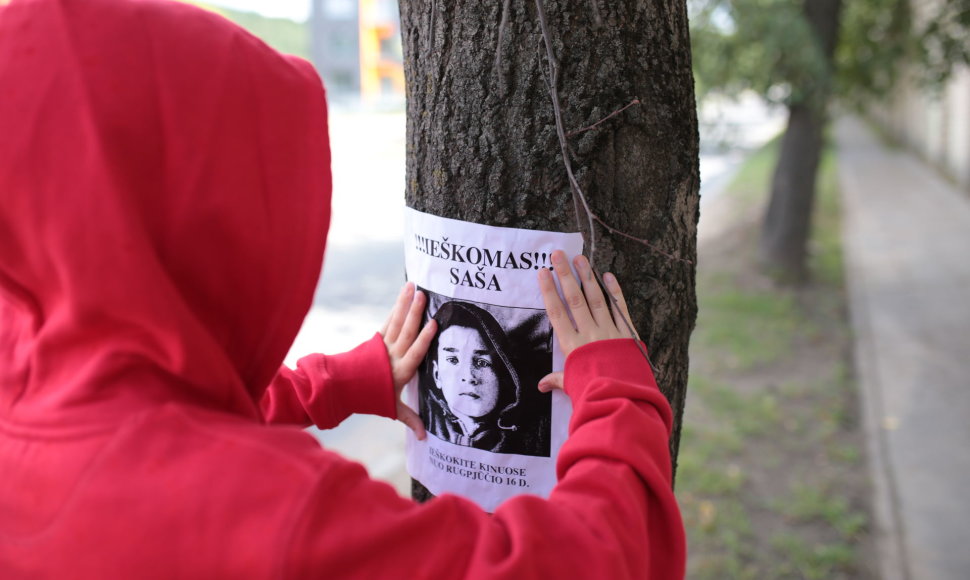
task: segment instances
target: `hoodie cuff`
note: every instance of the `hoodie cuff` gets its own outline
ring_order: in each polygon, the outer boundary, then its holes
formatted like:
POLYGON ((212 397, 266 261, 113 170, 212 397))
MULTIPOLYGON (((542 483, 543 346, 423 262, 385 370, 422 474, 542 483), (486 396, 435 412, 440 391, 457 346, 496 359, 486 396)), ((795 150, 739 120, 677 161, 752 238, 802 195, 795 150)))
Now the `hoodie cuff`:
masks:
MULTIPOLYGON (((567 356, 564 371, 564 389, 576 406, 590 401, 616 397, 653 400, 660 392, 649 363, 633 339, 611 339, 592 342, 577 348, 567 356)), ((660 396, 664 403, 657 408, 669 432, 673 422, 669 406, 664 397, 660 396)))
POLYGON ((564 371, 566 380, 564 386, 570 395, 579 394, 573 392, 585 379, 602 378, 625 382, 645 384, 656 388, 656 384, 649 364, 634 340, 628 338, 593 341, 577 348, 566 358, 564 371))
POLYGON ((378 332, 372 338, 349 352, 326 357, 327 374, 332 382, 327 389, 330 394, 331 412, 338 417, 345 417, 354 414, 371 414, 396 419, 396 407, 390 359, 382 337, 378 332))

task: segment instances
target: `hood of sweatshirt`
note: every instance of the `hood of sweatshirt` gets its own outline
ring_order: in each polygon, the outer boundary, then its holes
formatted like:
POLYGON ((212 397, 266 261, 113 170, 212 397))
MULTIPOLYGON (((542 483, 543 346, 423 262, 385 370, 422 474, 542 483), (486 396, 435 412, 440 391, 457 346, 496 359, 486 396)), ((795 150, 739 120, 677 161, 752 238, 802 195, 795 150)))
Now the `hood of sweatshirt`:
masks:
POLYGON ((259 419, 258 400, 279 367, 310 306, 321 267, 330 214, 330 158, 323 87, 311 64, 281 55, 221 17, 181 3, 158 0, 14 0, 0 10, 0 418, 14 423, 47 424, 109 420, 161 402, 180 401, 259 419))

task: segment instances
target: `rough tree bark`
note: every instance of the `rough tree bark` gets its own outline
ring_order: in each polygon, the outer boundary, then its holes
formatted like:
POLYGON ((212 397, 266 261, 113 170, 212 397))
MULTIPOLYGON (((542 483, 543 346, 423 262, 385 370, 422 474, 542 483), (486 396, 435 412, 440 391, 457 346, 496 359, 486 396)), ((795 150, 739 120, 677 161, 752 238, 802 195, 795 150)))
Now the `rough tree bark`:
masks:
MULTIPOLYGON (((696 227, 698 216, 698 139, 685 0, 646 2, 635 0, 545 1, 548 28, 559 71, 558 93, 566 132, 590 126, 639 98, 639 102, 589 130, 568 137, 573 169, 594 213, 612 227, 648 242, 649 246, 612 233, 597 223, 596 268, 616 273, 624 288, 637 329, 648 346, 659 384, 674 408, 677 424, 671 443, 675 463, 688 374, 688 341, 696 316, 695 281, 696 227)), ((564 167, 548 85, 550 75, 535 0, 489 0, 477 1, 401 0, 401 13, 407 93, 407 204, 417 210, 451 218, 492 225, 560 231, 583 230, 589 240, 585 219, 579 219, 564 167)), ((426 499, 429 493, 415 482, 414 497, 426 499)))
POLYGON ((783 281, 799 284, 807 278, 806 258, 816 187, 816 179, 824 138, 823 133, 827 118, 826 109, 831 93, 833 61, 839 23, 841 0, 804 0, 804 10, 807 21, 817 40, 829 74, 816 80, 815 87, 795 87, 805 97, 789 105, 789 121, 781 143, 779 157, 772 180, 770 201, 764 217, 761 239, 761 257, 767 269, 783 281))

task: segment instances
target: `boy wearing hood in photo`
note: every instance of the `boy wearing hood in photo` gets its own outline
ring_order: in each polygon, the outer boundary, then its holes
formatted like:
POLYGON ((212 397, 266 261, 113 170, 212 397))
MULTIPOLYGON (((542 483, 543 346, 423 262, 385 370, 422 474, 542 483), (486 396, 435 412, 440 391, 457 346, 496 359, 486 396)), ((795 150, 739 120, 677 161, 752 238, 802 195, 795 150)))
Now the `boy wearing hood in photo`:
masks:
MULTIPOLYGON (((395 578, 682 577, 684 570, 684 535, 672 485, 668 440, 672 415, 632 337, 615 324, 595 283, 583 293, 559 252, 553 259, 569 308, 558 297, 550 272, 540 270, 540 283, 553 327, 567 356, 563 385, 575 409, 558 462, 558 484, 548 499, 525 495, 508 500, 491 517, 463 498, 445 495, 420 506, 369 477, 363 467, 323 448, 302 426, 332 427, 354 412, 402 419, 422 435, 417 416, 398 399, 429 344, 435 323, 418 332, 425 297, 407 285, 382 332, 350 354, 306 356, 293 371, 280 366, 313 300, 330 218, 330 158, 324 89, 309 63, 280 55, 232 23, 189 5, 161 0, 13 0, 0 7, 0 578, 395 578)), ((607 276, 609 290, 622 300, 614 279, 607 276)), ((588 281, 588 267, 577 257, 580 275, 588 281)))
POLYGON ((429 349, 421 392, 420 417, 429 433, 454 444, 500 453, 549 456, 549 433, 513 418, 522 415, 519 405, 522 400, 519 374, 509 357, 510 345, 505 331, 488 311, 469 302, 449 301, 441 305, 434 315, 438 331, 429 349))

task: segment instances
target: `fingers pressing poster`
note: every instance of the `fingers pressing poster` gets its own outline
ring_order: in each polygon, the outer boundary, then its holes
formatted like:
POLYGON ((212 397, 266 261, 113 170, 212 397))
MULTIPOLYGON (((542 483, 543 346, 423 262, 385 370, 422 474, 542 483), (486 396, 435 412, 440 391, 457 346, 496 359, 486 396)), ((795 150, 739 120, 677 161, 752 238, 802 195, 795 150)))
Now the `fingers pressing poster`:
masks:
POLYGON ((491 513, 503 500, 524 493, 547 496, 556 482, 555 461, 559 449, 566 438, 571 406, 563 392, 539 393, 537 383, 545 374, 562 370, 564 361, 543 306, 536 273, 542 267, 551 268, 551 251, 562 248, 569 256, 581 253, 583 243, 581 234, 493 227, 439 217, 407 209, 405 235, 407 277, 429 296, 424 321, 434 318, 438 324, 437 333, 415 379, 406 388, 405 401, 420 414, 429 434, 423 442, 408 431, 407 464, 410 475, 434 494, 453 493, 467 497, 491 513))

